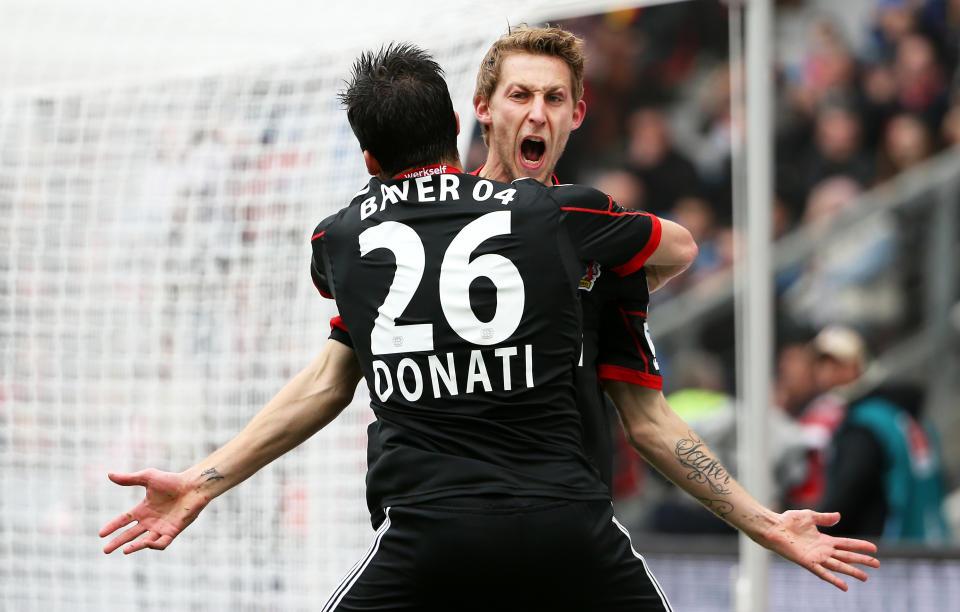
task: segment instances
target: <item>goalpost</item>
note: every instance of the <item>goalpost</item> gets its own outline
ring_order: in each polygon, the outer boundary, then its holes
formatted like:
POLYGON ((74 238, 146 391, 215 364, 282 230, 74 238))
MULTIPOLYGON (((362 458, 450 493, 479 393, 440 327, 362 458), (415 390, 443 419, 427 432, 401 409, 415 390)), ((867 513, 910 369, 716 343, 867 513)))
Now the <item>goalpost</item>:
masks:
MULTIPOLYGON (((477 65, 488 46, 509 24, 592 14, 624 6, 621 2, 498 0, 459 7, 412 1, 387 5, 369 0, 331 4, 275 0, 270 3, 155 2, 7 0, 0 31, 0 195, 0 607, 19 610, 314 609, 362 553, 372 537, 364 501, 365 427, 372 417, 362 383, 353 404, 320 434, 209 506, 168 552, 103 556, 96 532, 107 520, 136 503, 143 489, 122 490, 106 480, 106 472, 146 468, 182 470, 234 436, 282 385, 316 355, 325 340, 334 305, 319 298, 308 278, 309 232, 319 220, 343 206, 368 179, 356 143, 336 96, 358 51, 394 40, 411 40, 428 49, 444 67, 461 121, 461 151, 472 133, 471 101, 477 65)), ((751 203, 762 200, 770 178, 748 190, 751 203)), ((755 339, 753 359, 763 359, 770 349, 755 339)), ((627 5, 654 5, 676 0, 651 0, 627 5)))

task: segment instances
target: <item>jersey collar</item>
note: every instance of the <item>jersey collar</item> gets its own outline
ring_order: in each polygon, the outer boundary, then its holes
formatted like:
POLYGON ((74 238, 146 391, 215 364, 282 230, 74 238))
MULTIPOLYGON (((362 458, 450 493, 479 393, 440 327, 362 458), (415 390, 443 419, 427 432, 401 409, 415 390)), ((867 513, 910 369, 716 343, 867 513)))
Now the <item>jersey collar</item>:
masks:
MULTIPOLYGON (((485 164, 468 173, 474 176, 479 176, 480 173, 485 166, 485 164)), ((556 174, 551 175, 553 186, 561 185, 560 181, 558 180, 556 174)))
POLYGON ((460 173, 461 171, 452 165, 444 164, 435 164, 437 165, 426 166, 404 172, 395 176, 394 179, 402 179, 423 177, 441 174, 456 173, 460 173))

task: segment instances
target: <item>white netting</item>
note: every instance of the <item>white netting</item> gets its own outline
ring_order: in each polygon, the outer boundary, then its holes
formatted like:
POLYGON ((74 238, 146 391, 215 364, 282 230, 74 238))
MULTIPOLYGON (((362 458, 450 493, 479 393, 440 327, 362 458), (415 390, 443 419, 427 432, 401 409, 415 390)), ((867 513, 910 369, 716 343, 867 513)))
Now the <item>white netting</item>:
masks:
MULTIPOLYGON (((142 489, 122 489, 106 481, 106 472, 154 467, 181 471, 233 436, 293 374, 310 361, 324 342, 333 308, 318 297, 308 277, 309 235, 315 223, 344 204, 367 181, 359 151, 335 96, 358 49, 401 38, 424 44, 444 66, 466 132, 470 131, 470 98, 479 57, 510 20, 538 18, 538 2, 438 14, 413 2, 389 8, 361 1, 335 11, 327 7, 297 8, 293 2, 222 4, 60 3, 6 1, 0 31, 0 257, 0 610, 209 610, 316 609, 372 539, 363 499, 365 425, 371 417, 363 391, 338 420, 314 439, 218 500, 166 552, 103 556, 98 527, 139 500, 142 489)), ((572 14, 581 3, 567 3, 560 9, 572 14)))

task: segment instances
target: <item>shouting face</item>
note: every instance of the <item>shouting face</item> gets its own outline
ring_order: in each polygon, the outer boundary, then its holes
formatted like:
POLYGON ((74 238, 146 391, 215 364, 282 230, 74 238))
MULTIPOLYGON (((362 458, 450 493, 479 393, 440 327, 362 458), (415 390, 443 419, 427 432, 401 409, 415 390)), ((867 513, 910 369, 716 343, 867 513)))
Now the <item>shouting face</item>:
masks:
POLYGON ((570 70, 565 62, 557 57, 514 52, 503 59, 497 85, 490 99, 477 98, 474 102, 478 120, 489 127, 488 140, 489 151, 487 161, 481 173, 486 178, 505 181, 529 177, 549 184, 554 169, 563 151, 570 133, 582 123, 585 112, 585 102, 573 100, 570 70))

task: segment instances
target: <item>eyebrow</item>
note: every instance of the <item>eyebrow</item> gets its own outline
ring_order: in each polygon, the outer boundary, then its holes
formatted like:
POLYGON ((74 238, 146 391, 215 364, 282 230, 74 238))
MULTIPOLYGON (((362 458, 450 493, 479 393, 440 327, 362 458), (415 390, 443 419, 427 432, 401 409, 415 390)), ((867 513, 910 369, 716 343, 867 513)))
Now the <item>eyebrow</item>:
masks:
MULTIPOLYGON (((529 91, 536 89, 538 89, 526 83, 520 82, 508 82, 505 86, 505 91, 511 90, 509 88, 515 87, 529 91)), ((551 85, 544 89, 545 93, 552 93, 561 92, 566 93, 570 86, 560 84, 562 85, 551 85)))

